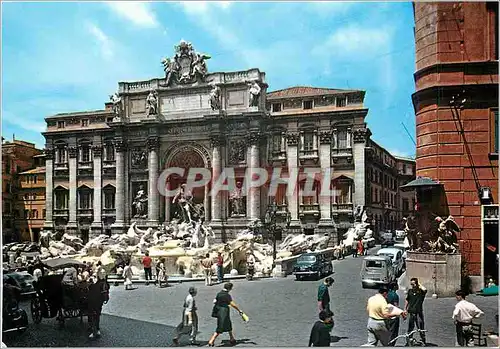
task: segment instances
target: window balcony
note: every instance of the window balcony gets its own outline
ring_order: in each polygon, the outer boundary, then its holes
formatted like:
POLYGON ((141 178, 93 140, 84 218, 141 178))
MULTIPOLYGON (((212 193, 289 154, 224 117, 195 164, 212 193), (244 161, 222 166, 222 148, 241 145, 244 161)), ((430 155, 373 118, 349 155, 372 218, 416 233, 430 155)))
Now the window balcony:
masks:
POLYGON ((333 203, 332 206, 332 211, 333 215, 344 214, 353 215, 354 209, 354 205, 351 203, 342 203, 344 204, 337 203, 333 203))
POLYGON ((68 164, 67 162, 63 162, 61 163, 56 163, 54 164, 54 168, 56 171, 61 170, 68 170, 68 164))
POLYGON ((69 215, 69 210, 67 209, 54 209, 53 213, 54 217, 68 217, 69 215))
POLYGON ((286 156, 286 151, 271 151, 269 160, 272 162, 279 161, 283 162, 286 161, 287 157, 286 156))
POLYGON ((300 204, 300 210, 299 208, 300 217, 309 216, 319 217, 320 211, 319 204, 300 204))
POLYGON ((116 164, 115 160, 104 160, 103 163, 103 168, 115 168, 116 164))
POLYGON ((116 209, 114 208, 104 208, 102 214, 103 217, 114 217, 116 214, 116 209))
POLYGON ((318 151, 318 149, 312 149, 308 150, 300 150, 299 153, 299 160, 301 163, 308 160, 311 160, 315 162, 318 162, 319 158, 318 151))
POLYGON ((78 216, 81 217, 92 217, 93 213, 93 209, 85 208, 82 208, 78 209, 78 216))
POLYGON ((93 165, 92 161, 84 161, 86 162, 80 161, 78 164, 78 168, 81 169, 92 169, 92 165, 93 165))
POLYGON ((338 162, 339 159, 346 159, 349 163, 352 162, 353 156, 352 148, 346 148, 340 149, 342 148, 333 148, 332 147, 331 152, 332 159, 334 163, 338 162))

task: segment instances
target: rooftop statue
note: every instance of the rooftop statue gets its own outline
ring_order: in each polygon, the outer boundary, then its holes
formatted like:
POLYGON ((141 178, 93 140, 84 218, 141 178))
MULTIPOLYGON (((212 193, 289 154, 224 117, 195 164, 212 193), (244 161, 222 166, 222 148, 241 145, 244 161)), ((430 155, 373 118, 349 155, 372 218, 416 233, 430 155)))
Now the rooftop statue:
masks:
POLYGON ((166 76, 166 86, 171 86, 174 84, 191 84, 197 82, 204 82, 208 72, 206 61, 212 57, 206 54, 196 52, 191 43, 181 40, 179 44, 174 46, 175 52, 174 56, 171 58, 164 58, 161 62, 163 65, 166 76))

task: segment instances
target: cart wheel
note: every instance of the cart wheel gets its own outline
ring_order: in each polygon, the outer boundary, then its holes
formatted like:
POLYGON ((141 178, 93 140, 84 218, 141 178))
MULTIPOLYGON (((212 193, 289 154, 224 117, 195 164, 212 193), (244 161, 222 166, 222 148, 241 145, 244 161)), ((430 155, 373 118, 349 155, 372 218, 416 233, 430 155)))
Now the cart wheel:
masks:
POLYGON ((35 296, 31 301, 31 313, 33 321, 35 324, 39 324, 41 322, 42 318, 42 312, 41 308, 40 299, 38 296, 35 296))

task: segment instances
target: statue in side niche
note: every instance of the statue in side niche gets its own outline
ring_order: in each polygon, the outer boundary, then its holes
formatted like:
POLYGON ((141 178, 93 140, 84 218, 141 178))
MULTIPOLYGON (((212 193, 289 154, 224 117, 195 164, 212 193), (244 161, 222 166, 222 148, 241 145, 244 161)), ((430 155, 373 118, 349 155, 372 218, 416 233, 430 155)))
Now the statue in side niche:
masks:
POLYGON ((231 216, 238 216, 245 215, 245 198, 243 195, 242 185, 241 181, 238 181, 235 188, 231 194, 229 199, 231 204, 231 216))
POLYGON ((249 84, 249 106, 252 107, 257 107, 259 104, 259 99, 261 92, 261 88, 257 82, 258 81, 254 81, 254 82, 249 84))
POLYGON ((210 93, 210 105, 212 110, 220 110, 221 108, 221 90, 219 86, 214 85, 210 93))
POLYGON ((147 206, 148 198, 143 185, 141 184, 138 191, 137 192, 133 202, 133 206, 135 209, 135 213, 134 218, 145 218, 147 214, 147 206))
POLYGON ((156 91, 152 89, 146 99, 146 106, 147 116, 156 115, 157 115, 158 111, 158 96, 156 91))

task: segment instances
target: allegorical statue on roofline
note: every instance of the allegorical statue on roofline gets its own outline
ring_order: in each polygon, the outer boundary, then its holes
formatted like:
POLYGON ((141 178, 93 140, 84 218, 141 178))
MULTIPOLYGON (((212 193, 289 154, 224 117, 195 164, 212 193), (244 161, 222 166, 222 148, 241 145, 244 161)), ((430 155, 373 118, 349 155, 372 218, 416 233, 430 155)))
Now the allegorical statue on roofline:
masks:
POLYGON ((190 84, 198 82, 205 82, 208 71, 206 61, 212 57, 206 54, 195 52, 191 43, 181 40, 179 44, 174 46, 175 54, 172 58, 165 58, 161 61, 163 65, 166 76, 166 86, 172 86, 172 84, 190 84))

